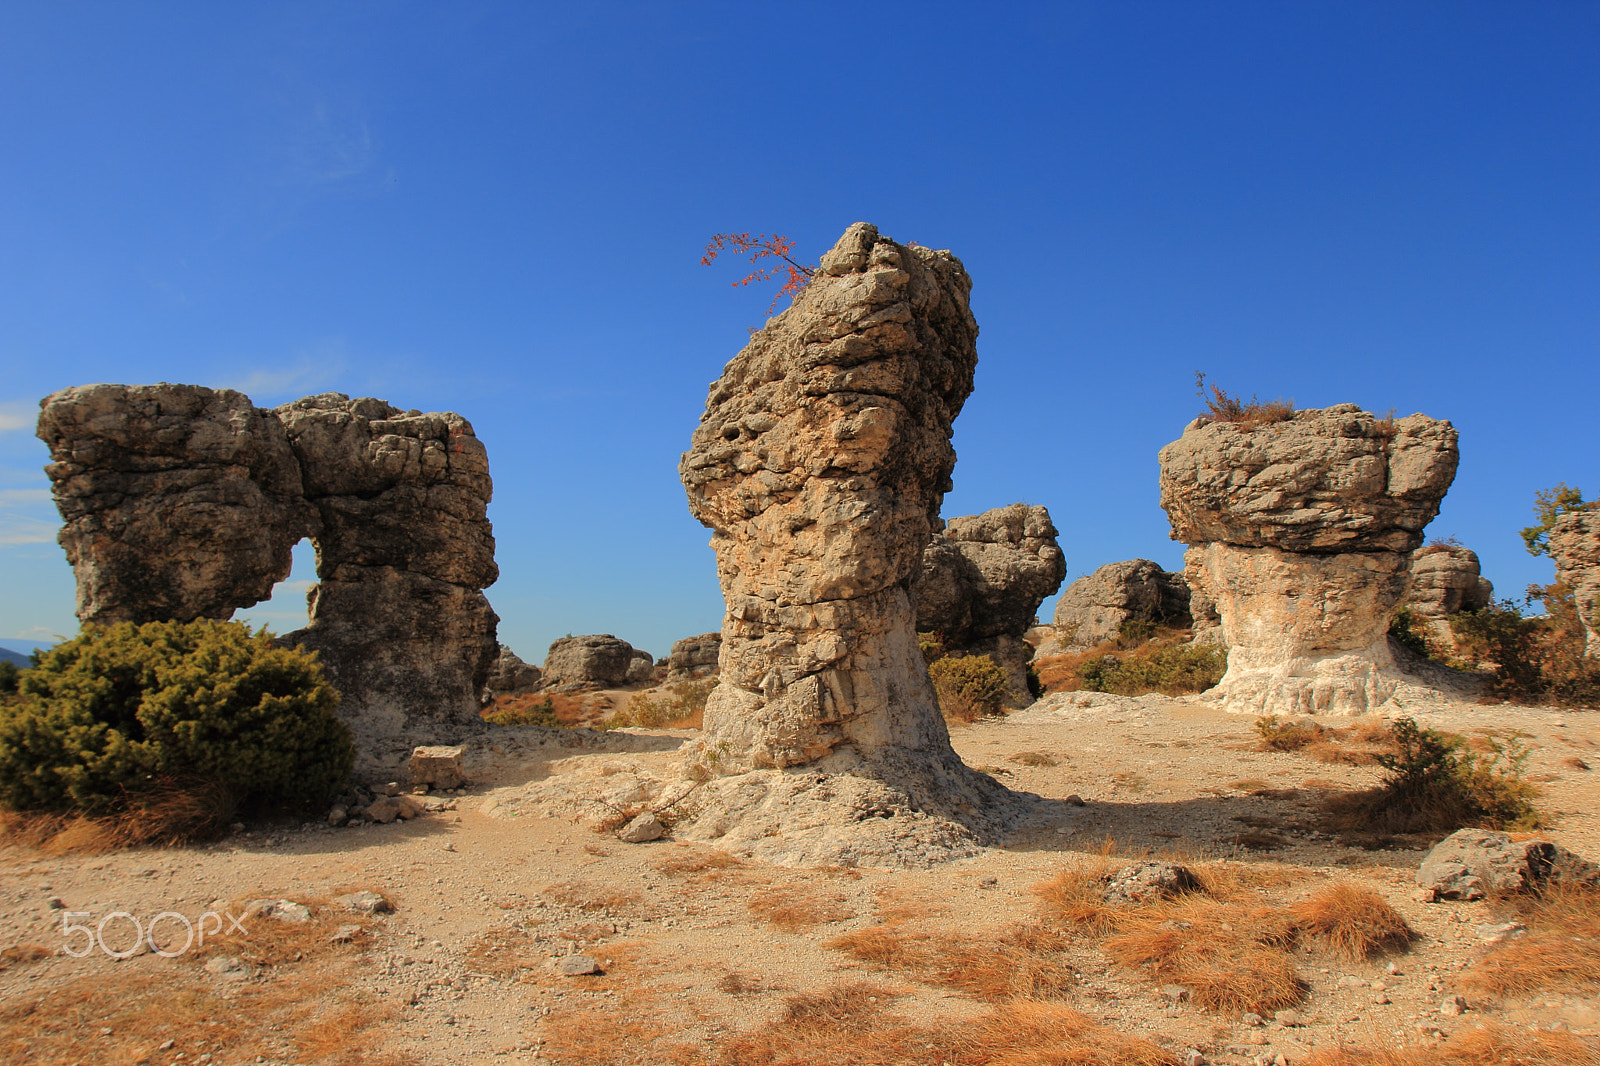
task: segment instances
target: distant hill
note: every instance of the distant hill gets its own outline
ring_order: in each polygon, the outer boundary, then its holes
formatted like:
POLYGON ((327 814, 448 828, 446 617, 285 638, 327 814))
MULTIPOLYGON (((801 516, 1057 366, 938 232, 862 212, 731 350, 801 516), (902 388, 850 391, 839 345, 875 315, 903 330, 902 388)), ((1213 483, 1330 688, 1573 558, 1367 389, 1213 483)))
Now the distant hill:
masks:
POLYGON ((0 661, 10 662, 22 668, 26 668, 32 666, 29 657, 20 653, 4 648, 0 648, 0 661))

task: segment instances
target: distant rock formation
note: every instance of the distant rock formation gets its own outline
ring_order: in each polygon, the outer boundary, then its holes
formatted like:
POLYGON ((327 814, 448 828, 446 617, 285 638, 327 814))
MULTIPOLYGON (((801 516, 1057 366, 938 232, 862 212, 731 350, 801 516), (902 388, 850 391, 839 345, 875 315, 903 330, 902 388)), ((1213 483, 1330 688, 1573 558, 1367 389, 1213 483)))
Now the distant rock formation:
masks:
POLYGON ((1042 601, 1058 589, 1065 574, 1065 560, 1055 540, 1057 533, 1046 508, 1018 503, 974 515, 948 519, 942 532, 935 532, 923 552, 921 570, 912 587, 917 630, 940 632, 949 655, 988 655, 1010 675, 1013 698, 1007 702, 1020 707, 1031 702, 1025 674, 1031 650, 1022 638, 1032 625, 1042 601))
POLYGON ((1556 566, 1558 581, 1573 591, 1577 611, 1586 631, 1585 657, 1600 659, 1600 510, 1568 512, 1557 519, 1549 536, 1549 552, 1556 566))
MULTIPOLYGON (((992 807, 1009 795, 989 778, 967 769, 952 750, 918 646, 911 592, 953 471, 952 423, 972 388, 977 328, 968 305, 969 277, 950 253, 900 245, 860 222, 845 232, 793 305, 756 333, 711 387, 707 408, 679 467, 693 515, 711 530, 726 607, 719 679, 708 700, 699 767, 715 779, 703 789, 705 809, 683 835, 747 847, 776 862, 840 861, 843 843, 815 836, 827 817, 806 814, 812 803, 832 811, 834 790, 812 774, 779 774, 779 768, 809 766, 882 789, 882 803, 928 821, 917 861, 973 843, 972 829, 994 828, 992 807)), ((869 847, 858 832, 848 848, 869 847)), ((907 833, 904 821, 883 831, 907 833)))
POLYGON ((508 695, 527 694, 537 690, 542 676, 540 668, 527 663, 508 647, 500 643, 498 655, 492 667, 486 686, 492 693, 508 695))
POLYGON ((1229 650, 1228 672, 1212 692, 1232 710, 1254 713, 1361 713, 1375 708, 1394 693, 1395 682, 1381 673, 1391 662, 1386 637, 1389 621, 1408 584, 1411 559, 1453 478, 1458 460, 1457 433, 1450 423, 1417 415, 1389 422, 1347 404, 1295 413, 1288 421, 1256 427, 1198 419, 1161 452, 1161 505, 1167 510, 1174 538, 1188 543, 1185 576, 1191 588, 1215 605, 1229 650))
POLYGON ((1493 584, 1481 575, 1480 562, 1475 552, 1459 545, 1434 544, 1418 549, 1413 555, 1410 571, 1410 581, 1402 603, 1433 630, 1435 638, 1449 645, 1452 640, 1448 617, 1459 612, 1481 610, 1493 600, 1493 584))
POLYGON ((609 634, 560 637, 551 644, 543 668, 544 687, 560 692, 575 691, 587 685, 616 686, 626 683, 636 650, 627 642, 609 634))
POLYGON ((1124 624, 1131 621, 1185 628, 1192 626, 1190 611, 1190 590, 1181 573, 1167 572, 1152 560, 1134 559, 1106 564, 1069 585, 1058 599, 1053 619, 1060 644, 1067 647, 1087 648, 1116 637, 1124 624))
POLYGON ((274 583, 289 576, 292 545, 308 535, 317 547, 319 580, 309 594, 310 624, 279 639, 316 650, 341 698, 339 712, 355 734, 360 769, 388 771, 404 763, 414 745, 445 742, 481 728, 480 697, 496 654, 496 618, 481 590, 497 579, 492 531, 485 512, 492 492, 486 453, 467 422, 458 415, 403 411, 379 400, 324 393, 267 412, 239 392, 184 385, 101 385, 68 388, 42 400, 38 434, 51 448, 50 478, 65 525, 59 538, 78 579, 78 617, 85 623, 226 617, 269 596, 274 583))
POLYGON ((722 641, 721 632, 714 632, 681 639, 672 644, 668 660, 668 682, 681 682, 704 678, 716 673, 722 641))

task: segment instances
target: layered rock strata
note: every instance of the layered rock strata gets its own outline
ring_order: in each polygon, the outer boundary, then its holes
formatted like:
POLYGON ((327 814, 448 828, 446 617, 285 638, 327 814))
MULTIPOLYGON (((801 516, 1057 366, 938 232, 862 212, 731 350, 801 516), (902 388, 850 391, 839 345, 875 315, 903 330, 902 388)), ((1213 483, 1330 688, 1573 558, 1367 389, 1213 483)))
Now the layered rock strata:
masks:
POLYGON ((341 698, 340 713, 355 734, 360 767, 389 769, 402 764, 415 744, 450 740, 481 727, 480 696, 496 653, 495 618, 481 590, 495 580, 494 541, 485 513, 491 490, 485 449, 459 415, 402 411, 381 401, 325 393, 267 412, 236 391, 160 383, 152 386, 94 385, 61 390, 42 401, 38 434, 52 449, 48 471, 65 525, 59 538, 78 579, 78 618, 86 623, 227 617, 270 596, 273 584, 289 576, 292 546, 308 535, 317 547, 319 584, 310 591, 310 625, 281 639, 317 650, 341 698))
POLYGON ((1053 619, 1062 646, 1086 648, 1116 637, 1126 623, 1135 622, 1186 628, 1192 624, 1190 613, 1190 590, 1182 574, 1168 572, 1151 560, 1135 559, 1106 564, 1069 585, 1058 599, 1053 619))
POLYGON ((722 640, 720 631, 681 639, 672 644, 668 659, 668 681, 678 682, 699 679, 716 673, 722 640))
POLYGON ((1481 610, 1493 600, 1493 584, 1481 575, 1480 561, 1474 551, 1457 545, 1435 544, 1419 549, 1413 556, 1408 587, 1402 602, 1420 620, 1432 630, 1434 638, 1448 645, 1453 643, 1448 621, 1451 615, 1464 611, 1481 610))
POLYGON ((1577 611, 1586 631, 1585 657, 1600 660, 1600 510, 1568 512, 1557 519, 1549 536, 1549 553, 1556 565, 1558 581, 1572 590, 1577 611))
MULTIPOLYGON (((778 861, 815 861, 817 849, 806 843, 813 803, 831 812, 847 793, 866 809, 912 812, 964 840, 998 827, 993 808, 1008 795, 988 778, 966 769, 952 750, 919 649, 912 592, 954 466, 951 425, 972 388, 977 328, 968 304, 970 279, 950 253, 901 245, 858 222, 830 250, 793 306, 767 323, 713 383, 705 412, 679 467, 692 514, 711 530, 726 607, 718 683, 708 698, 698 772, 714 777, 687 835, 751 848, 778 861), (780 852, 772 852, 770 818, 780 822, 780 852)), ((887 832, 911 824, 910 813, 887 832)))
POLYGON ((921 569, 912 587, 919 631, 939 633, 950 655, 989 655, 1011 678, 1011 706, 1024 706, 1031 702, 1026 673, 1032 650, 1023 637, 1032 626, 1042 601, 1058 589, 1065 574, 1065 560, 1056 542, 1057 532, 1046 508, 1018 503, 979 514, 948 519, 943 530, 934 533, 923 553, 921 569))
POLYGON ((542 675, 540 668, 527 663, 506 645, 501 644, 486 686, 490 692, 510 695, 532 693, 538 688, 542 675))
POLYGON ((1361 713, 1376 708, 1394 693, 1387 639, 1389 621, 1408 585, 1411 559, 1453 478, 1458 459, 1457 432, 1448 422, 1417 415, 1397 420, 1380 419, 1349 404, 1297 412, 1288 421, 1253 427, 1198 419, 1161 452, 1161 502, 1171 521, 1173 538, 1188 542, 1185 576, 1191 588, 1215 606, 1229 653, 1228 671, 1213 693, 1231 710, 1260 714, 1361 713))

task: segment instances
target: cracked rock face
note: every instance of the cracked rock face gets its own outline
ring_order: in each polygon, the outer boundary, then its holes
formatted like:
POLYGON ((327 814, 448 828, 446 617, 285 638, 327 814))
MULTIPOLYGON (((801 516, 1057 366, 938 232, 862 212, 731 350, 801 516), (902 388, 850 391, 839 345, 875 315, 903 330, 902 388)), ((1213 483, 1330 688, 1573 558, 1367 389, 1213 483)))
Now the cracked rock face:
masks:
POLYGON ((918 647, 912 592, 954 466, 950 427, 972 388, 977 328, 968 305, 969 277, 951 254, 897 244, 859 222, 822 258, 819 271, 791 308, 767 322, 712 386, 705 412, 679 467, 693 516, 711 529, 726 606, 719 681, 706 703, 703 770, 717 776, 811 765, 886 781, 911 796, 911 807, 980 819, 980 806, 1004 792, 962 765, 952 751, 918 647))
POLYGON ((78 577, 78 615, 85 623, 226 617, 269 596, 273 584, 289 576, 292 546, 307 535, 316 543, 319 582, 309 593, 310 625, 279 639, 316 650, 341 699, 339 713, 354 732, 360 769, 390 769, 403 763, 413 745, 452 740, 482 727, 478 702, 496 653, 496 618, 481 591, 497 577, 486 507, 491 493, 486 452, 464 418, 402 410, 380 401, 325 393, 266 412, 235 391, 163 384, 151 386, 94 385, 63 390, 43 400, 38 435, 52 447, 50 474, 66 525, 60 538, 78 577))
POLYGON ((1214 605, 1229 652, 1228 672, 1211 694, 1232 710, 1257 714, 1364 713, 1390 698, 1396 685, 1383 671, 1391 665, 1386 634, 1395 607, 1407 588, 1411 559, 1453 478, 1458 458, 1456 430, 1447 422, 1419 415, 1388 422, 1348 404, 1296 413, 1289 421, 1249 428, 1198 419, 1161 452, 1161 504, 1168 512, 1173 538, 1188 542, 1185 576, 1198 601, 1214 605))
POLYGON ((1591 510, 1566 513, 1556 520, 1549 537, 1549 552, 1556 566, 1558 581, 1573 591, 1576 608, 1586 631, 1585 657, 1600 659, 1600 511, 1591 510))
POLYGON ((629 643, 609 634, 561 637, 551 644, 543 668, 543 679, 546 685, 560 691, 576 690, 590 684, 617 685, 626 682, 636 651, 629 643))
POLYGON ((289 576, 291 550, 310 523, 298 465, 272 412, 257 409, 243 393, 186 385, 129 386, 98 384, 64 389, 42 400, 37 435, 51 448, 48 472, 64 525, 57 538, 75 570, 79 621, 92 624, 228 618, 233 610, 269 599, 274 583, 289 576))

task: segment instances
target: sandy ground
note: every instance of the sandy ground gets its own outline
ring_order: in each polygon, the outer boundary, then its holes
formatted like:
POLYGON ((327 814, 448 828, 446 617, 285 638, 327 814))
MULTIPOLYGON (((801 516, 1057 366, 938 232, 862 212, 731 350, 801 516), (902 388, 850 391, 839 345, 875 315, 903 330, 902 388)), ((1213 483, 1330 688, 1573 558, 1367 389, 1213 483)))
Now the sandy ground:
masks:
MULTIPOLYGON (((498 729, 476 763, 475 780, 447 810, 395 825, 334 829, 319 825, 253 826, 214 846, 55 857, 13 847, 0 850, 0 947, 16 947, 0 972, 0 1061, 8 1063, 253 1063, 381 1060, 383 1053, 421 1064, 653 1061, 626 1046, 646 1020, 710 1057, 729 1036, 768 1024, 790 996, 881 972, 826 944, 841 933, 886 921, 978 939, 1039 912, 1035 886, 1084 853, 1172 853, 1276 870, 1294 868, 1284 899, 1331 879, 1349 879, 1380 891, 1422 936, 1409 953, 1358 965, 1307 953, 1299 963, 1311 990, 1297 1025, 1254 1025, 1165 999, 1146 980, 1112 965, 1090 944, 1072 950, 1079 981, 1066 1002, 1096 1020, 1217 1063, 1248 1063, 1265 1050, 1292 1064, 1320 1045, 1415 1039, 1419 1023, 1448 1032, 1488 1016, 1594 1034, 1600 1026, 1595 998, 1556 995, 1525 1003, 1476 1003, 1459 1019, 1438 1015, 1453 973, 1488 950, 1473 931, 1490 917, 1486 905, 1416 901, 1417 846, 1356 847, 1318 829, 1317 802, 1326 791, 1370 786, 1378 772, 1254 749, 1253 721, 1198 701, 1148 697, 1083 708, 1059 700, 954 731, 962 758, 1018 790, 1086 801, 998 849, 929 870, 798 870, 719 860, 707 848, 666 840, 630 846, 592 828, 602 806, 579 816, 535 812, 506 802, 535 780, 669 774, 688 731, 576 732, 498 729), (146 949, 124 960, 64 955, 63 919, 96 927, 110 913, 199 915, 262 897, 306 901, 319 915, 295 943, 282 941, 289 924, 258 915, 242 923, 249 930, 167 958, 146 949), (328 900, 357 888, 380 892, 395 904, 391 915, 347 914, 328 900), (574 951, 595 957, 605 975, 564 978, 552 964, 574 951), (608 1018, 584 1053, 571 1053, 573 1026, 608 1018), (346 944, 327 941, 338 924, 359 925, 346 944)), ((1529 735, 1550 837, 1588 858, 1600 858, 1596 776, 1568 760, 1600 761, 1600 722, 1593 713, 1445 703, 1423 722, 1456 731, 1519 729, 1529 735)), ((911 1019, 959 1017, 982 1006, 956 992, 906 981, 893 1009, 911 1019)), ((101 934, 113 951, 132 945, 132 925, 118 917, 101 934)), ((183 941, 178 921, 166 918, 160 945, 183 941)))

